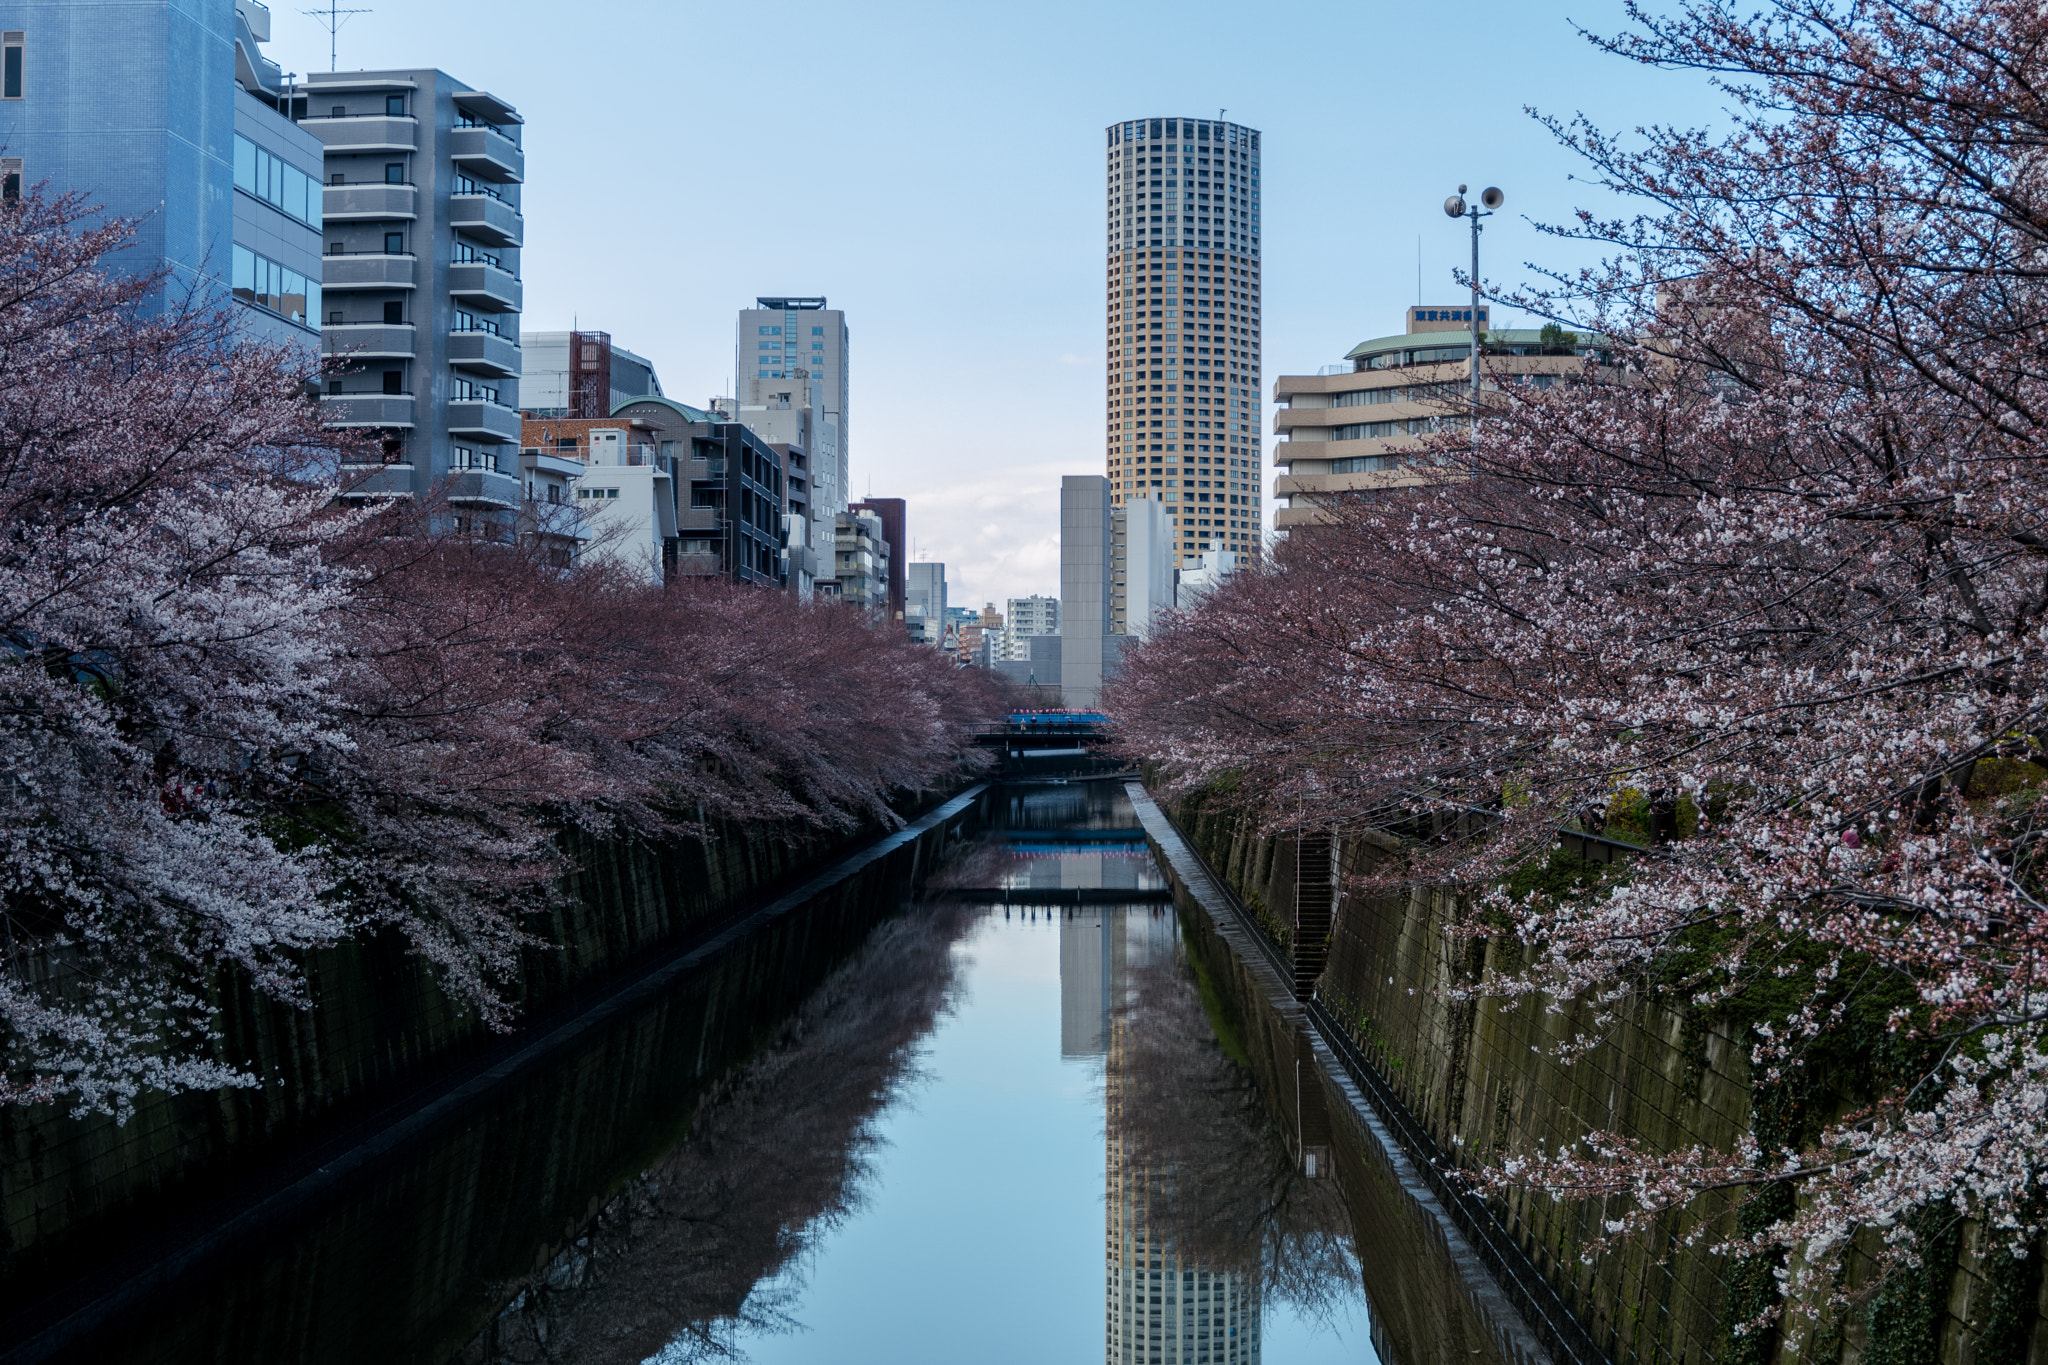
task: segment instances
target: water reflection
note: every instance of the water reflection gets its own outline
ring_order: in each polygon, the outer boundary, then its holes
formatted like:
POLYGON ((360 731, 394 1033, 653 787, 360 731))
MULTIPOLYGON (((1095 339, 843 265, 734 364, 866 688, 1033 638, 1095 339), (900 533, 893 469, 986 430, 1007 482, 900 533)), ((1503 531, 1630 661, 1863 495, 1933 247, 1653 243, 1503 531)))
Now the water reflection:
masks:
POLYGON ((1268 1303, 1327 1326, 1359 1289, 1345 1208, 1333 1181, 1308 1177, 1287 1132, 1276 1124, 1248 1069, 1232 1058, 1206 1013, 1173 916, 1159 910, 1120 909, 1067 921, 1061 925, 1062 1048, 1069 1055, 1094 1054, 1104 1060, 1106 1260, 1105 1335, 1109 1365, 1254 1365, 1262 1359, 1261 1321, 1268 1303))
POLYGON ((658 1359, 666 1365, 730 1356, 743 1335, 790 1330, 800 1283, 784 1276, 825 1234, 863 1206, 874 1183, 875 1117, 915 1079, 913 1048, 947 1006, 957 978, 952 946, 978 915, 962 907, 937 907, 882 926, 857 958, 830 978, 781 1029, 760 1057, 702 1102, 684 1140, 608 1201, 575 1244, 520 1282, 500 1287, 512 1303, 458 1358, 469 1362, 576 1362, 600 1365, 658 1359))
POLYGON ((1494 1358, 1494 1335, 1455 1259, 1338 1099, 1329 1102, 1305 1042, 1198 918, 1141 900, 1164 885, 1118 783, 1076 783, 1005 790, 989 835, 930 880, 935 895, 900 916, 848 906, 790 919, 575 1052, 515 1082, 472 1119, 355 1186, 318 1217, 244 1259, 93 1360, 456 1361, 468 1365, 752 1359, 764 1365, 1087 1359, 1099 1346, 1108 1365, 1306 1365, 1374 1360, 1367 1325, 1390 1365, 1468 1365, 1494 1358), (1033 1311, 991 1326, 988 1286, 1030 1297, 1033 1311), (945 902, 947 886, 996 893, 994 906, 945 902), (1108 904, 1047 904, 1058 893, 1093 890, 1108 904))

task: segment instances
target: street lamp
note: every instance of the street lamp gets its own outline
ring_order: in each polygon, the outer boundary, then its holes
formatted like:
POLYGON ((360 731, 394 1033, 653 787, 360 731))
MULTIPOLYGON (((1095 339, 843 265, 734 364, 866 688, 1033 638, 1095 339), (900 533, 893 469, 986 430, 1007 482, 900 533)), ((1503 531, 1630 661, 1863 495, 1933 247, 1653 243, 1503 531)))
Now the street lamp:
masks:
POLYGON ((1480 219, 1490 215, 1504 203, 1504 194, 1499 188, 1489 187, 1482 191, 1479 204, 1468 205, 1464 197, 1467 187, 1461 184, 1457 192, 1444 201, 1444 211, 1450 218, 1469 217, 1471 221, 1471 238, 1470 381, 1471 398, 1475 416, 1480 396, 1479 291, 1479 236, 1481 229, 1480 219))

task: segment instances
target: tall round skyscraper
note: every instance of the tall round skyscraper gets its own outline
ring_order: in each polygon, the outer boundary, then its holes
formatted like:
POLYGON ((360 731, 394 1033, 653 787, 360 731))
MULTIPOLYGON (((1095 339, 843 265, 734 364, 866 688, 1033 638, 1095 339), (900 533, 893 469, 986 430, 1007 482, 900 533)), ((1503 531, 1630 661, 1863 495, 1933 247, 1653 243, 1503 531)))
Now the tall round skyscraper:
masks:
POLYGON ((1151 118, 1111 125, 1107 131, 1107 472, 1115 506, 1142 497, 1161 501, 1174 529, 1177 560, 1203 551, 1256 551, 1262 514, 1260 386, 1260 133, 1219 119, 1151 118))

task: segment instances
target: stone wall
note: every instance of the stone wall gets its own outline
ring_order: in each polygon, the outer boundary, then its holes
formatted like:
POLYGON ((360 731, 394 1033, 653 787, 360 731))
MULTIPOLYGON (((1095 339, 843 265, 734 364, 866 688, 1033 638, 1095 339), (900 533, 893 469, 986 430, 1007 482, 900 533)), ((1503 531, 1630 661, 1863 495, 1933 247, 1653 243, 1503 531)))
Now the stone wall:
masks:
MULTIPOLYGON (((1684 1006, 1643 1002, 1569 1065, 1554 1057, 1558 1045, 1593 1026, 1585 1010, 1550 1011, 1548 1002, 1456 1002, 1447 988, 1517 965, 1515 942, 1456 939, 1445 932, 1452 906, 1442 893, 1420 891, 1395 898, 1340 897, 1317 992, 1440 1147, 1470 1166, 1510 1151, 1568 1142, 1593 1129, 1615 1129, 1661 1148, 1727 1147, 1750 1128, 1753 1098, 1745 1044, 1725 1025, 1684 1006)), ((1730 1326, 1768 1294, 1770 1266, 1741 1266, 1683 1238, 1705 1221, 1713 1235, 1737 1226, 1732 1200, 1706 1206, 1613 1249, 1595 1252, 1605 1212, 1598 1203, 1566 1203, 1526 1193, 1496 1203, 1499 1217, 1616 1365, 1795 1365, 2015 1364, 2048 1358, 2040 1253, 2019 1264, 2001 1254, 1983 1256, 1983 1230, 1971 1223, 1934 1240, 1928 1269, 1883 1287, 1864 1285, 1866 1263, 1852 1263, 1847 1288, 1864 1291, 1856 1308, 1824 1313, 1817 1325, 1790 1313, 1780 1334, 1736 1336, 1730 1326)), ((1197 797, 1169 807, 1176 823, 1277 943, 1288 949, 1296 870, 1294 841, 1254 838, 1255 822, 1235 803, 1197 797)), ((1374 836, 1340 841, 1335 854, 1340 880, 1399 852, 1393 839, 1374 836)), ((1811 1101, 1826 1112, 1841 1113, 1858 1097, 1833 1093, 1811 1101)))
MULTIPOLYGON (((218 1054, 264 1078, 261 1088, 142 1097, 125 1125, 96 1114, 73 1118, 61 1105, 0 1109, 0 1277, 20 1288, 64 1274, 73 1261, 95 1259, 110 1225, 131 1241, 172 1234, 203 1217, 211 1199, 354 1130, 396 1116, 455 1072, 506 1045, 440 990, 430 970, 396 934, 385 933, 308 955, 307 973, 313 1007, 301 1011, 261 997, 226 972, 217 984, 218 1054)), ((526 952, 519 988, 523 1030, 576 1009, 658 948, 691 941, 798 873, 873 837, 875 831, 832 837, 774 828, 717 828, 709 839, 655 845, 567 836, 576 866, 554 908, 528 926, 548 945, 526 952)))

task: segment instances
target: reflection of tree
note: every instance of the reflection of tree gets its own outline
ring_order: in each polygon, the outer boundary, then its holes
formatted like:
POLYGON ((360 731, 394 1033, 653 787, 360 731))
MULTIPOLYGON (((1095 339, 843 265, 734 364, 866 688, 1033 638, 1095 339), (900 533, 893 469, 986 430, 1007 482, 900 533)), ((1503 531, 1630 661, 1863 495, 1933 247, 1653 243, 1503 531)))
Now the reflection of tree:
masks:
POLYGON ((1151 1229, 1174 1245, 1182 1264, 1244 1276, 1264 1301, 1285 1303, 1303 1315, 1326 1319, 1357 1291, 1361 1276, 1349 1238, 1349 1220, 1335 1180, 1304 1178, 1293 1148, 1292 1120, 1277 1120, 1250 1072, 1230 1058, 1216 1039, 1185 959, 1133 966, 1125 977, 1130 999, 1118 1017, 1121 1047, 1112 1060, 1111 1140, 1121 1142, 1126 1172, 1149 1172, 1151 1229))
POLYGON ((737 1354, 733 1342, 742 1331, 790 1330, 795 1288, 786 1275, 774 1289, 755 1295, 755 1285, 793 1267, 818 1235, 859 1207, 871 1169, 878 1111, 914 1077, 913 1048, 947 1006, 956 979, 949 951, 971 922, 972 912, 940 907, 880 927, 857 958, 834 974, 782 1028, 768 1048, 703 1101, 684 1140, 609 1202, 574 1244, 513 1290, 514 1302, 459 1358, 496 1364, 639 1362, 658 1354, 667 1365, 737 1354))

